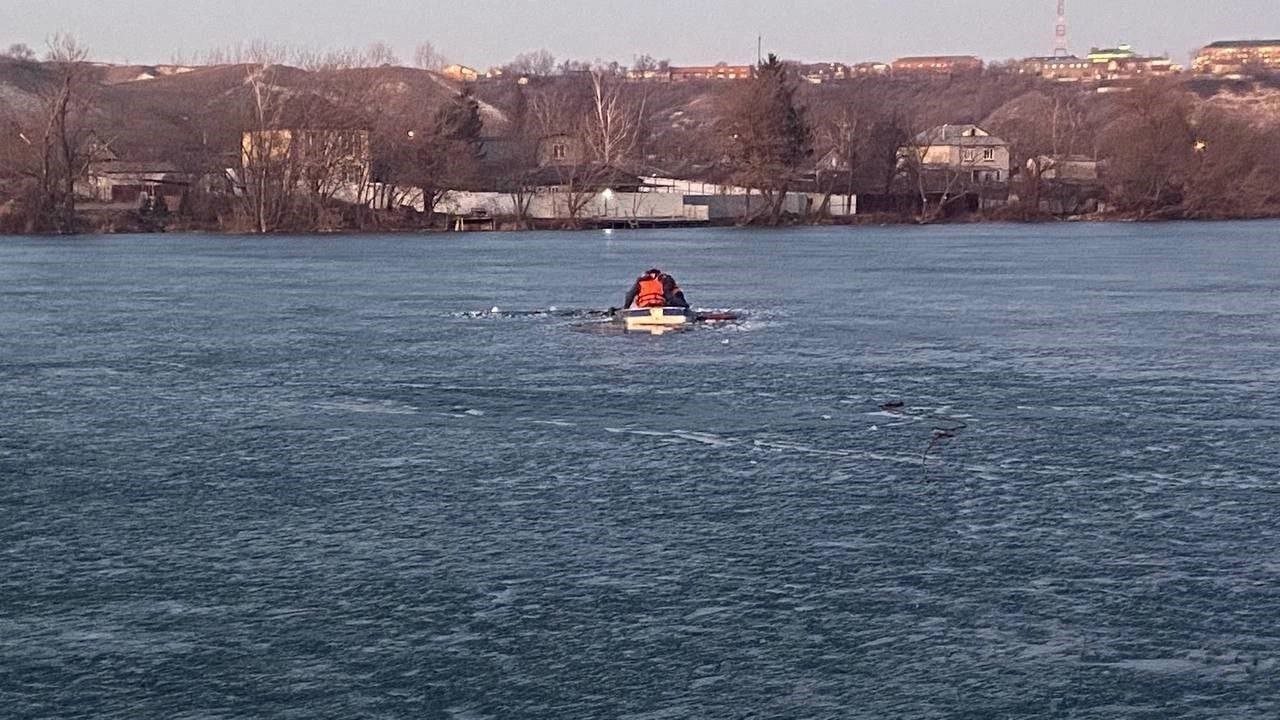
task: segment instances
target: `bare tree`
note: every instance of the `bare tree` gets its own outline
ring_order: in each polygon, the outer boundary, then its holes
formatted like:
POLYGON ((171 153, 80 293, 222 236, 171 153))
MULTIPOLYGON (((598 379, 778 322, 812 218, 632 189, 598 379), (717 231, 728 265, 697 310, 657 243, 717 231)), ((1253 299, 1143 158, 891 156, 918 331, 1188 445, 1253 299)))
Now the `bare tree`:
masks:
POLYGON ((1019 176, 1019 195, 1023 200, 1023 216, 1028 217, 1040 214, 1042 199, 1049 184, 1046 178, 1051 177, 1067 157, 1082 151, 1085 147, 1087 120, 1083 105, 1083 96, 1073 92, 1057 91, 1051 94, 1037 91, 1023 96, 995 113, 988 120, 991 129, 1010 142, 1010 151, 1014 167, 1025 169, 1019 176))
POLYGON ((498 187, 508 195, 512 204, 515 223, 521 228, 528 227, 530 207, 535 193, 534 176, 537 166, 537 151, 540 133, 533 120, 527 95, 523 87, 517 86, 516 100, 508 114, 510 120, 505 152, 499 163, 496 180, 498 187))
POLYGON ((237 44, 234 49, 234 63, 239 64, 251 63, 262 66, 284 64, 288 61, 293 51, 288 45, 260 40, 257 40, 242 44, 237 44))
POLYGON ((443 69, 446 65, 448 61, 430 42, 423 42, 416 47, 414 55, 414 63, 417 68, 438 72, 443 69))
POLYGON ((242 141, 242 165, 243 201, 256 232, 267 233, 281 228, 290 207, 297 183, 289 157, 289 139, 279 126, 285 104, 283 92, 275 82, 275 68, 269 64, 262 64, 248 69, 245 83, 250 93, 249 124, 242 141))
POLYGON ((971 188, 973 171, 979 167, 981 155, 976 148, 966 147, 960 137, 948 134, 946 125, 916 132, 900 151, 899 166, 912 185, 919 199, 919 210, 915 221, 922 223, 935 222, 944 216, 952 203, 965 197, 971 188))
POLYGON ((556 69, 556 57, 544 49, 517 55, 511 62, 504 66, 504 70, 509 74, 516 75, 541 76, 550 76, 556 69))
POLYGON ((414 194, 420 196, 425 218, 430 220, 439 202, 448 191, 470 187, 475 181, 483 154, 482 140, 483 124, 477 100, 465 88, 441 106, 425 123, 416 113, 396 113, 397 120, 379 131, 379 179, 383 185, 393 188, 392 206, 410 201, 414 194))
POLYGON ((561 210, 573 228, 580 228, 586 207, 599 196, 603 190, 602 186, 611 173, 610 168, 579 157, 568 163, 554 167, 558 182, 555 199, 561 206, 561 210))
POLYGON ((397 66, 401 64, 398 56, 393 49, 388 43, 382 41, 378 41, 369 45, 365 52, 365 66, 370 67, 393 66, 397 66))
POLYGON ((0 55, 2 57, 23 62, 34 62, 37 58, 36 53, 28 45, 21 43, 15 43, 10 45, 6 51, 0 55))
POLYGON ((1274 217, 1280 210, 1280 127, 1252 124, 1246 118, 1221 109, 1207 108, 1198 113, 1194 120, 1196 140, 1193 146, 1194 153, 1183 189, 1182 215, 1193 218, 1235 218, 1274 217))
POLYGON ((1103 143, 1110 161, 1107 177, 1108 195, 1120 209, 1142 216, 1165 216, 1182 203, 1184 184, 1195 160, 1196 131, 1192 124, 1192 98, 1181 88, 1168 83, 1152 81, 1137 87, 1121 96, 1118 102, 1119 116, 1104 133, 1103 143))
POLYGON ((658 66, 657 60, 651 55, 647 54, 634 56, 631 69, 642 76, 645 73, 656 71, 658 66))
POLYGON ((88 126, 92 100, 87 63, 88 51, 71 35, 59 34, 50 39, 47 60, 54 72, 53 81, 41 93, 42 100, 36 136, 23 135, 32 146, 38 141, 39 158, 36 165, 29 170, 36 180, 39 189, 34 212, 35 226, 40 229, 71 233, 76 227, 75 182, 86 173, 94 151, 88 140, 91 132, 88 126))
POLYGON ((818 189, 824 197, 817 211, 819 215, 828 214, 832 196, 841 190, 848 199, 855 193, 853 181, 855 170, 859 165, 860 136, 865 124, 860 113, 847 105, 837 111, 836 116, 820 127, 818 134, 822 143, 830 149, 827 157, 833 162, 828 166, 818 168, 816 174, 818 189))
POLYGON ((582 124, 584 138, 598 163, 611 167, 618 167, 632 159, 640 143, 647 113, 647 89, 640 92, 639 97, 632 97, 627 88, 617 77, 597 69, 590 74, 590 106, 587 116, 582 124))

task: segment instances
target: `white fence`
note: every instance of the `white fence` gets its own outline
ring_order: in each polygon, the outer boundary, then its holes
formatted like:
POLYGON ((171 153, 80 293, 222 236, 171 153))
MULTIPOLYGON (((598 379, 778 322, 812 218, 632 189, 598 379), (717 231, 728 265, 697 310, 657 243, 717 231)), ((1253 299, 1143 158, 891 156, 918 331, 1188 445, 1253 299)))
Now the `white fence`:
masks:
MULTIPOLYGON (((706 185, 689 181, 676 181, 684 185, 668 186, 666 190, 625 193, 606 190, 589 197, 578 194, 545 190, 523 197, 528 206, 523 216, 531 219, 634 220, 730 221, 745 218, 762 211, 766 201, 761 195, 742 188, 706 185), (697 188, 716 188, 730 192, 701 193, 692 191, 697 188)), ((448 191, 435 205, 434 212, 459 216, 518 217, 515 197, 510 193, 492 192, 448 191)), ((370 206, 379 209, 400 207, 425 210, 421 190, 373 186, 362 194, 370 206)), ((825 198, 823 194, 789 193, 783 204, 783 212, 796 215, 809 215, 819 210, 825 198)), ((835 217, 855 215, 857 210, 856 196, 832 195, 826 214, 835 217)), ((348 201, 361 202, 352 187, 348 201)))
MULTIPOLYGON (((580 219, 655 220, 675 220, 708 221, 707 207, 686 206, 683 195, 648 193, 623 193, 605 191, 589 197, 560 192, 541 192, 528 196, 525 216, 532 219, 567 219, 575 216, 580 219)), ((509 193, 451 191, 446 193, 434 207, 436 213, 471 216, 510 217, 517 215, 515 198, 509 193)), ((407 195, 404 204, 421 211, 423 206, 421 193, 407 195)))

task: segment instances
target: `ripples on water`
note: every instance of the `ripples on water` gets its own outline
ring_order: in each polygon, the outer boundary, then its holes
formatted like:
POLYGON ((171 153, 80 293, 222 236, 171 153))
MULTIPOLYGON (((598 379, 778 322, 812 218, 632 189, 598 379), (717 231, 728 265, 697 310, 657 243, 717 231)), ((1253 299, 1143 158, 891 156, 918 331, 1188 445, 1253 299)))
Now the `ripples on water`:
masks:
POLYGON ((845 718, 852 717, 1274 718, 1280 715, 1280 554, 1276 536, 1280 225, 1260 224, 643 233, 308 239, 132 238, 74 241, 8 239, 0 247, 0 552, 0 716, 13 717, 845 718), (477 315, 490 308, 602 308, 616 303, 636 272, 657 262, 676 273, 697 305, 744 310, 744 323, 655 338, 574 332, 589 317, 477 315), (969 426, 921 461, 933 424, 878 409, 898 398, 915 414, 961 417, 969 426))

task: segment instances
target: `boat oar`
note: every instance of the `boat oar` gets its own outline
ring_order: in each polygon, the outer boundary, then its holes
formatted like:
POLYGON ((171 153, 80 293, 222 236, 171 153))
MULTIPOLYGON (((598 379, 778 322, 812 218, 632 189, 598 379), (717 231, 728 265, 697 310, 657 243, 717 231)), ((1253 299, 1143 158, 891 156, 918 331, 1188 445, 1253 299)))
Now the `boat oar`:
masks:
POLYGON ((697 314, 696 319, 699 322, 735 322, 739 320, 739 316, 733 313, 721 312, 708 312, 697 314))

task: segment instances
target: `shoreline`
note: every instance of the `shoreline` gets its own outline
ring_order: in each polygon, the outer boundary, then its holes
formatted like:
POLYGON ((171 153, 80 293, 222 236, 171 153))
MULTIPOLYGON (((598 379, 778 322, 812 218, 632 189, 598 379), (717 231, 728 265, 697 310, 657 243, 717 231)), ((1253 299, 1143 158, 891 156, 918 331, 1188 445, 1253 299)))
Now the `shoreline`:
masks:
POLYGON ((458 230, 445 227, 415 228, 411 227, 343 228, 328 230, 279 230, 266 233, 188 226, 154 229, 125 227, 66 233, 46 232, 0 232, 0 241, 7 238, 39 238, 159 235, 221 237, 318 237, 341 236, 408 235, 434 236, 445 235, 568 232, 576 233, 626 231, 639 233, 676 229, 766 230, 781 231, 816 228, 913 227, 994 225, 1036 226, 1066 224, 1147 224, 1257 222, 1280 221, 1280 215, 1252 217, 1165 217, 1150 215, 1109 214, 1105 215, 1028 218, 994 218, 960 217, 924 222, 884 215, 868 215, 842 222, 784 222, 777 225, 722 223, 694 223, 634 224, 623 222, 584 222, 577 227, 549 224, 526 227, 493 226, 485 228, 458 230))

